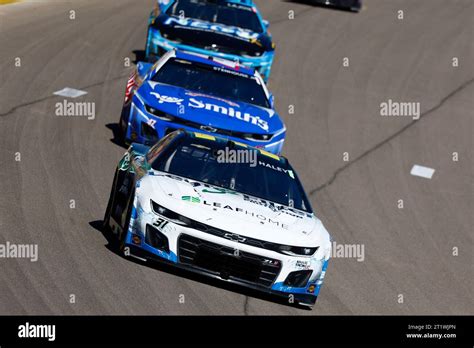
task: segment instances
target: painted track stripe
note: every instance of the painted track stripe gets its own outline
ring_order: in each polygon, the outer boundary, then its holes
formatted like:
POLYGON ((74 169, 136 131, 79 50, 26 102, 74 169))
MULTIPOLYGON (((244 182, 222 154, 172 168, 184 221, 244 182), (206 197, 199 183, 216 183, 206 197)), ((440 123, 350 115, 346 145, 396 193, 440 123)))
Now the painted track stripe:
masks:
POLYGON ((2 5, 14 3, 20 1, 18 0, 0 0, 0 5, 2 5))
POLYGON ((431 179, 434 174, 435 171, 436 170, 431 168, 418 165, 414 165, 411 170, 410 174, 414 176, 417 176, 429 179, 431 179))
POLYGON ((59 96, 70 98, 75 98, 88 94, 88 92, 79 90, 77 89, 67 87, 55 92, 52 94, 59 96))

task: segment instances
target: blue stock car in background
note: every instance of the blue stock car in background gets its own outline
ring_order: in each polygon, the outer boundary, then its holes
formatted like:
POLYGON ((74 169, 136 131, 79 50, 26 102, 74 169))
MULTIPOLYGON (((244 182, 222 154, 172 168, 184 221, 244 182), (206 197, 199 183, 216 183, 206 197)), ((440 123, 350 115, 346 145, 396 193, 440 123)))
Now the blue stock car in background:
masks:
POLYGON ((146 48, 146 56, 148 60, 153 62, 154 57, 159 57, 168 51, 174 49, 198 53, 240 62, 241 64, 258 70, 265 81, 268 81, 274 56, 275 47, 268 29, 269 23, 262 18, 257 8, 251 0, 158 0, 155 8, 150 15, 146 48))
POLYGON ((154 64, 140 62, 128 82, 119 127, 122 140, 126 143, 137 143, 152 145, 170 133, 179 129, 224 137, 230 140, 246 144, 277 154, 281 153, 286 133, 286 128, 274 109, 274 101, 259 73, 253 69, 248 68, 231 61, 172 50, 168 52, 154 64))

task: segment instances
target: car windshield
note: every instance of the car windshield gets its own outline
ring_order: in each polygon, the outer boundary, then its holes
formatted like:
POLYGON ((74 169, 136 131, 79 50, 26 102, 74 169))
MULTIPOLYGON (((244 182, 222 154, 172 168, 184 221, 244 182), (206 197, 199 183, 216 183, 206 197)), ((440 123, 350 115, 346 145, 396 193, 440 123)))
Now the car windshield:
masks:
POLYGON ((244 148, 239 146, 231 147, 225 143, 189 137, 185 137, 174 146, 166 151, 151 164, 153 169, 233 191, 245 194, 306 212, 313 212, 298 178, 289 164, 270 155, 263 154, 257 149, 244 148))
POLYGON ((249 30, 258 33, 262 33, 263 29, 259 19, 256 13, 252 7, 237 4, 224 1, 214 0, 178 0, 167 10, 167 14, 171 16, 189 18, 236 27, 249 30))
POLYGON ((269 108, 269 102, 262 86, 256 77, 245 74, 229 69, 173 58, 172 57, 151 79, 156 82, 180 87, 190 91, 196 92, 233 101, 238 101, 247 103, 262 107, 269 108))

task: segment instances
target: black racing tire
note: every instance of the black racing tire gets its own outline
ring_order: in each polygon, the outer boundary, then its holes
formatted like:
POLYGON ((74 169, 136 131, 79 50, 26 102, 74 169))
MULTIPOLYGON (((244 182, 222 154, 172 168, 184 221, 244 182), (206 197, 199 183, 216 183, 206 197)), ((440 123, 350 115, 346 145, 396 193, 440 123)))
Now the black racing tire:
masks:
POLYGON ((115 192, 117 177, 117 171, 116 169, 114 176, 113 182, 106 210, 104 216, 102 224, 103 231, 108 232, 110 232, 110 217, 112 209, 112 205, 114 201, 115 196, 115 192))
POLYGON ((118 238, 118 248, 120 253, 125 256, 129 256, 125 253, 126 243, 126 237, 128 233, 128 229, 130 224, 132 210, 133 208, 133 203, 135 195, 135 186, 133 185, 131 189, 127 203, 127 211, 124 224, 122 227, 122 231, 119 233, 118 238))
POLYGON ((126 135, 128 127, 129 118, 130 116, 131 102, 127 105, 123 106, 119 122, 119 124, 118 139, 120 143, 125 144, 126 142, 126 135))

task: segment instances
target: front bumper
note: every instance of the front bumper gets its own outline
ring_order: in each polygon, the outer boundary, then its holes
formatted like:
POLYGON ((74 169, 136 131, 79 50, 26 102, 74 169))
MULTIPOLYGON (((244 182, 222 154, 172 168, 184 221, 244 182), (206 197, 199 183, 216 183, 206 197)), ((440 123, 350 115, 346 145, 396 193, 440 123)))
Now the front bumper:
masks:
POLYGON ((312 258, 289 256, 272 251, 240 243, 197 230, 184 227, 152 212, 147 213, 139 207, 134 209, 129 230, 126 239, 126 244, 130 249, 132 255, 139 258, 165 262, 174 266, 216 279, 246 287, 257 291, 275 295, 292 303, 308 306, 314 305, 319 294, 327 268, 328 260, 317 260, 312 258), (309 270, 312 275, 304 286, 294 287, 283 285, 291 272, 309 270), (151 225, 157 231, 167 238, 166 248, 157 248, 150 243, 149 229, 151 225), (199 244, 197 248, 193 247, 193 243, 199 244))
POLYGON ((238 61, 243 65, 257 70, 265 81, 269 79, 274 56, 274 51, 265 52, 261 57, 245 57, 237 55, 215 52, 216 51, 207 50, 183 44, 163 38, 158 30, 151 27, 149 29, 146 50, 146 57, 149 58, 152 56, 161 56, 168 51, 174 49, 210 56, 224 59, 232 61, 238 61))
POLYGON ((257 291, 276 296, 276 297, 304 306, 312 307, 316 303, 318 295, 316 295, 301 293, 294 293, 275 290, 262 287, 251 283, 239 281, 238 279, 224 279, 217 275, 198 268, 179 263, 172 262, 159 256, 156 254, 138 246, 127 243, 131 256, 143 260, 150 260, 155 262, 164 263, 171 266, 190 272, 229 283, 237 285, 257 291), (289 295, 293 295, 292 299, 289 295))
POLYGON ((135 95, 130 107, 129 105, 130 110, 126 110, 129 114, 127 130, 125 136, 125 141, 128 143, 136 142, 150 146, 154 145, 157 141, 175 130, 182 129, 192 132, 197 132, 219 137, 227 138, 231 140, 249 145, 254 147, 263 149, 271 153, 279 155, 282 151, 286 134, 286 128, 280 131, 269 141, 251 141, 244 139, 213 133, 197 128, 193 128, 182 124, 165 121, 151 114, 147 113, 142 104, 135 95), (144 129, 148 130, 146 135, 144 129))

